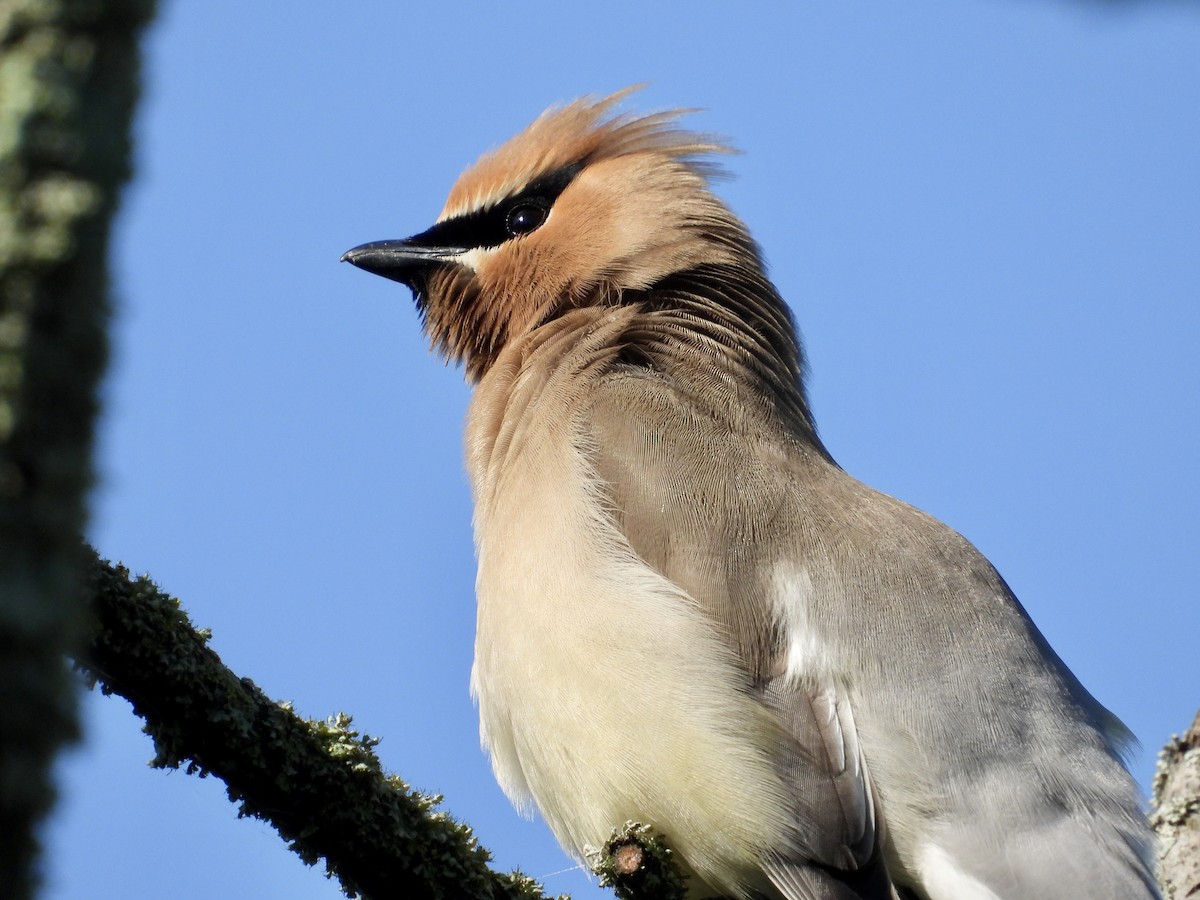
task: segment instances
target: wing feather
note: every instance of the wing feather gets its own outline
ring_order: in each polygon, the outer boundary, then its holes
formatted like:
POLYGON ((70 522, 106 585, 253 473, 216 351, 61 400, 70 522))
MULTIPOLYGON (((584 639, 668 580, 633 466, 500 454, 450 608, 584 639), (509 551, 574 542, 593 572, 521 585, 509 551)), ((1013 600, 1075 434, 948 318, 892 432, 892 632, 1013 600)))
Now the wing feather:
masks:
POLYGON ((770 852, 762 867, 777 890, 789 900, 892 897, 881 854, 883 836, 875 797, 855 725, 849 691, 834 671, 790 672, 787 665, 789 633, 770 573, 788 540, 779 534, 780 504, 794 489, 789 451, 768 433, 723 419, 713 406, 737 387, 716 379, 699 393, 686 391, 662 372, 631 366, 614 370, 592 388, 585 412, 594 467, 604 484, 614 518, 635 552, 657 571, 687 591, 721 637, 729 643, 746 671, 746 689, 778 718, 784 738, 769 752, 794 801, 794 829, 786 845, 770 852))

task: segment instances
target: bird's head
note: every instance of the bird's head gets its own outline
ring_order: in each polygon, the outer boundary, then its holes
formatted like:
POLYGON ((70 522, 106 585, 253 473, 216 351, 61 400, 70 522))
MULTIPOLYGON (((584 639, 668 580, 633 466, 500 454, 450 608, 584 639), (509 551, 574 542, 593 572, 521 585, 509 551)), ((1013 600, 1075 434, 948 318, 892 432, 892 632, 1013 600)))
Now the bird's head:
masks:
POLYGON ((431 341, 448 357, 465 362, 469 378, 479 379, 506 344, 572 308, 620 303, 641 295, 674 274, 706 265, 760 267, 757 252, 743 225, 708 188, 712 154, 729 151, 719 142, 677 127, 678 112, 637 117, 613 114, 613 107, 628 91, 601 99, 584 99, 550 110, 501 147, 483 156, 459 178, 434 226, 410 238, 366 243, 347 252, 342 258, 359 267, 403 283, 413 290, 431 341))

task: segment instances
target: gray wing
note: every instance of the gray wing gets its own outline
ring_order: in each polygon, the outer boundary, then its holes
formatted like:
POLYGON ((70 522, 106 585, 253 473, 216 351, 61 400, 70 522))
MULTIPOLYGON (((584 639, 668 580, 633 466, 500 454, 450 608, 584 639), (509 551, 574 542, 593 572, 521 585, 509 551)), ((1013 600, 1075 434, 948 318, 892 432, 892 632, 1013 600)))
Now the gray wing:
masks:
MULTIPOLYGON (((788 523, 779 519, 786 495, 796 487, 794 451, 749 417, 738 422, 717 414, 709 398, 729 400, 727 384, 708 385, 703 396, 689 396, 670 380, 644 370, 610 373, 590 392, 587 410, 581 410, 588 453, 607 490, 613 516, 639 557, 691 594, 743 663, 748 690, 775 713, 791 740, 776 751, 776 765, 795 797, 795 831, 792 841, 762 861, 764 872, 781 895, 792 900, 893 897, 881 856, 882 829, 846 691, 832 676, 785 678, 785 649, 770 570, 773 553, 786 552, 788 523)), ((734 399, 724 410, 747 409, 734 399)))

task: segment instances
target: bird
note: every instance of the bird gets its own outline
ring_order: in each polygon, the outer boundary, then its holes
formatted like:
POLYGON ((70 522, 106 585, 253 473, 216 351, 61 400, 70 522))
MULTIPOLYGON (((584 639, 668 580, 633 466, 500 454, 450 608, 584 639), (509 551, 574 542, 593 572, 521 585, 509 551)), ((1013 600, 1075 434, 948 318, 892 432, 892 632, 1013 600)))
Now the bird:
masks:
POLYGON ((537 809, 568 853, 585 860, 624 822, 644 823, 663 836, 683 865, 690 897, 777 900, 1035 900, 1157 898, 1148 828, 1135 784, 1122 761, 1133 737, 1116 717, 1095 700, 1054 652, 992 564, 962 536, 930 515, 861 483, 838 465, 818 435, 805 385, 806 361, 790 308, 770 279, 758 243, 712 186, 726 142, 683 127, 683 110, 639 114, 621 110, 631 89, 554 106, 460 175, 435 223, 411 238, 362 243, 341 259, 410 288, 432 347, 463 368, 472 388, 464 450, 474 499, 477 623, 471 690, 479 710, 481 740, 504 792, 522 812, 537 809))

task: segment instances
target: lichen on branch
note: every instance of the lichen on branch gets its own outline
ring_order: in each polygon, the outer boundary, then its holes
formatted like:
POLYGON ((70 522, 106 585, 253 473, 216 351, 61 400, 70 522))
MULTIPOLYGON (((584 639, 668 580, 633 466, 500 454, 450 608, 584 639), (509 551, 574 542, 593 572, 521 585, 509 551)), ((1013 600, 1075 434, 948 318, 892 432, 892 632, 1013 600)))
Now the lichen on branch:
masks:
POLYGON ((79 659, 81 668, 107 692, 127 698, 154 742, 156 767, 185 767, 189 773, 221 777, 241 814, 270 822, 306 864, 324 860, 328 875, 338 880, 347 896, 507 900, 544 897, 539 885, 521 873, 499 874, 488 867, 490 856, 469 828, 438 809, 441 798, 414 791, 397 776, 385 773, 374 750, 377 740, 353 730, 351 717, 342 713, 323 721, 304 721, 286 703, 273 702, 251 680, 232 673, 208 645, 208 633, 196 630, 178 602, 145 577, 132 577, 126 569, 94 558, 86 597, 94 618, 88 649, 79 659))

